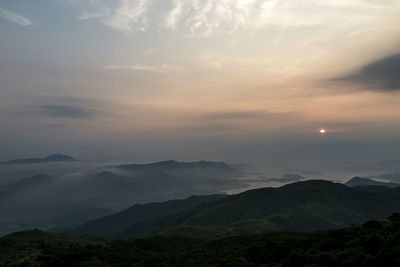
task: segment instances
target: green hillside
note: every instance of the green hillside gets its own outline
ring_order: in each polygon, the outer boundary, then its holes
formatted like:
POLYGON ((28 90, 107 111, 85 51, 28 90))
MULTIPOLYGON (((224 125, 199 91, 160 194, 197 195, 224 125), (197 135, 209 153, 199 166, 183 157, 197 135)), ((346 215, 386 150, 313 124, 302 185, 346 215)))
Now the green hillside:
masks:
POLYGON ((208 196, 194 196, 180 200, 174 200, 158 203, 138 204, 131 207, 118 213, 95 220, 90 221, 79 227, 73 231, 73 234, 78 235, 91 235, 110 238, 118 234, 127 230, 134 225, 138 224, 161 217, 193 208, 203 202, 216 200, 225 196, 223 195, 212 195, 208 196))
MULTIPOLYGON (((167 213, 174 210, 173 202, 168 202, 169 208, 162 214, 158 209, 162 206, 142 206, 146 209, 140 213, 130 213, 130 220, 119 214, 95 221, 92 227, 82 227, 78 228, 77 234, 90 234, 115 238, 129 238, 146 235, 150 233, 168 233, 179 232, 192 233, 186 229, 197 229, 201 230, 193 235, 198 236, 203 231, 207 237, 213 232, 218 236, 225 232, 229 235, 238 232, 260 233, 267 231, 307 231, 324 230, 348 226, 352 224, 361 223, 371 219, 383 219, 392 213, 400 210, 400 189, 377 186, 351 188, 341 184, 325 181, 314 180, 290 184, 279 188, 266 188, 247 191, 240 194, 223 197, 212 201, 207 201, 181 211, 167 213), (143 214, 152 214, 153 218, 144 216, 143 214), (122 224, 124 227, 115 227, 122 224)), ((129 210, 121 213, 126 214, 129 210)))

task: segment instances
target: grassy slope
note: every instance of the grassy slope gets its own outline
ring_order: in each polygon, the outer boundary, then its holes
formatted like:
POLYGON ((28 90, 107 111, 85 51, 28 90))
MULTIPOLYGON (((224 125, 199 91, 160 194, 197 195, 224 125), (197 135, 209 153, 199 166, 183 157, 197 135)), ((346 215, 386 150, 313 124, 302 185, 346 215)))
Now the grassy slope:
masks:
POLYGON ((384 219, 393 212, 400 210, 400 189, 381 187, 350 188, 341 184, 324 181, 308 181, 288 185, 280 188, 268 188, 252 190, 236 195, 226 197, 215 201, 203 203, 192 209, 135 225, 126 231, 117 235, 117 237, 134 237, 149 231, 156 231, 160 228, 178 232, 182 229, 188 229, 188 226, 199 228, 200 224, 207 227, 206 233, 213 229, 232 231, 240 230, 239 224, 245 229, 253 229, 254 233, 271 230, 294 231, 306 231, 323 230, 342 227, 352 224, 361 223, 370 219, 384 219), (248 222, 257 221, 257 227, 248 222))

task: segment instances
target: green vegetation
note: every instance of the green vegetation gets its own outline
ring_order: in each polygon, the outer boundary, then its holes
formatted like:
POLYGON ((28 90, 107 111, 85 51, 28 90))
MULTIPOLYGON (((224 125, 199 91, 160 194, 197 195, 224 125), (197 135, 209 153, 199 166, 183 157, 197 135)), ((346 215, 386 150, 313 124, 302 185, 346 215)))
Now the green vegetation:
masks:
POLYGON ((152 266, 310 266, 400 266, 400 214, 395 213, 386 221, 369 221, 361 225, 340 229, 310 233, 299 233, 277 232, 259 235, 245 235, 213 239, 183 237, 178 235, 166 237, 156 236, 128 241, 119 240, 109 241, 86 238, 77 239, 63 235, 55 235, 37 231, 32 231, 17 233, 0 239, 0 266, 152 266))
MULTIPOLYGON (((109 238, 134 238, 143 236, 150 232, 161 232, 167 236, 171 233, 179 233, 189 237, 192 232, 186 229, 202 225, 202 236, 208 237, 213 235, 217 237, 234 235, 241 232, 251 234, 255 234, 270 231, 293 231, 297 232, 323 230, 345 227, 352 224, 359 224, 371 219, 378 220, 383 220, 393 212, 400 210, 400 188, 392 188, 380 186, 349 187, 345 185, 328 181, 312 180, 286 185, 279 188, 264 188, 247 191, 237 195, 200 197, 190 198, 178 201, 173 201, 135 206, 119 213, 92 221, 71 232, 76 235, 92 235, 109 238)), ((198 237, 198 231, 194 237, 198 237)))

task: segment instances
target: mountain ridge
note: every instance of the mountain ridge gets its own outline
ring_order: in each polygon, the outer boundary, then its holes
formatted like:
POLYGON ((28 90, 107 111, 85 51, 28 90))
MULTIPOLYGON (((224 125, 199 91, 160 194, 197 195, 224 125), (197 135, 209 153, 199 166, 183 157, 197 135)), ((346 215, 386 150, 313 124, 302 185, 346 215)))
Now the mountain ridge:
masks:
POLYGON ((77 160, 67 155, 61 154, 54 154, 41 158, 28 158, 16 159, 7 161, 0 163, 3 165, 22 164, 35 164, 44 163, 63 162, 73 162, 77 161, 77 160))
MULTIPOLYGON (((226 196, 215 200, 202 202, 190 209, 173 213, 153 219, 136 223, 126 230, 110 236, 113 238, 130 238, 139 236, 147 232, 173 227, 177 227, 179 233, 179 227, 194 226, 207 226, 230 227, 237 224, 244 229, 252 223, 251 227, 261 223, 268 227, 262 230, 269 229, 281 231, 304 231, 323 230, 341 227, 356 223, 360 223, 370 219, 376 219, 385 218, 392 213, 400 209, 400 188, 392 188, 379 186, 357 187, 349 187, 343 184, 320 180, 311 180, 289 184, 278 188, 265 188, 249 190, 239 194, 226 196)), ((87 234, 77 230, 76 234, 87 234)), ((118 222, 107 222, 110 225, 118 222)), ((107 229, 106 224, 102 228, 107 229)))
POLYGON ((176 169, 185 169, 189 170, 198 169, 211 169, 221 171, 235 175, 241 174, 241 172, 234 168, 224 162, 208 161, 203 160, 199 161, 189 162, 182 162, 174 160, 168 160, 159 162, 140 164, 127 164, 112 166, 111 167, 116 169, 120 169, 128 171, 151 171, 155 172, 166 171, 172 171, 176 169))
POLYGON ((352 178, 346 182, 344 184, 351 187, 358 186, 379 186, 396 187, 400 187, 400 184, 395 183, 391 182, 384 182, 373 180, 375 179, 360 177, 357 176, 352 178))
POLYGON ((155 202, 144 204, 137 204, 129 208, 117 213, 94 220, 90 221, 70 232, 73 234, 79 234, 83 232, 88 235, 92 235, 109 238, 124 230, 128 230, 131 225, 142 223, 146 221, 188 209, 193 207, 200 203, 217 199, 222 197, 225 195, 210 195, 206 196, 192 196, 185 199, 180 199, 161 202, 155 202))
POLYGON ((10 192, 14 193, 19 191, 46 184, 53 181, 54 179, 53 177, 46 174, 38 174, 40 175, 36 175, 25 178, 16 182, 11 183, 0 186, 0 192, 10 192))

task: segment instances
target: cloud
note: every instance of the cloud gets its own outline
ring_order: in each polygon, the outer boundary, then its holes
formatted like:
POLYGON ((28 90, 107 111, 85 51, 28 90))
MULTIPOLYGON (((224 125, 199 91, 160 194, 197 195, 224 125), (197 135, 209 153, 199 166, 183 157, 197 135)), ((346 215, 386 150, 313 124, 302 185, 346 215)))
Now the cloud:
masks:
POLYGON ((166 73, 172 71, 182 71, 185 69, 179 66, 167 64, 155 65, 149 65, 135 64, 133 65, 110 65, 105 67, 106 70, 117 70, 134 71, 151 72, 162 73, 166 73))
POLYGON ((298 174, 285 174, 283 177, 279 178, 269 178, 268 181, 275 182, 280 182, 284 183, 293 182, 297 182, 305 180, 306 178, 298 174))
POLYGON ((335 79, 333 80, 339 81, 348 82, 360 85, 367 89, 372 90, 384 92, 389 92, 400 91, 400 53, 399 53, 384 58, 371 63, 364 66, 357 71, 346 76, 335 79))
POLYGON ((261 176, 257 179, 246 179, 247 182, 258 182, 262 181, 269 182, 288 183, 298 182, 306 180, 306 178, 301 175, 293 173, 289 173, 282 176, 283 177, 275 178, 269 178, 261 176))
POLYGON ((184 10, 183 9, 184 6, 182 2, 180 1, 175 1, 172 9, 167 15, 165 25, 166 27, 171 29, 174 30, 177 28, 179 20, 180 20, 184 10))
POLYGON ((87 14, 83 14, 77 19, 80 20, 87 20, 100 18, 102 16, 101 14, 91 13, 85 13, 87 14))
POLYGON ((43 105, 39 107, 42 112, 49 116, 55 117, 74 118, 89 118, 93 116, 93 113, 89 110, 83 107, 70 105, 43 105))
POLYGON ((80 20, 97 19, 102 23, 121 32, 128 34, 134 32, 145 32, 149 25, 149 17, 147 13, 149 10, 150 0, 116 0, 94 1, 86 1, 72 0, 72 2, 81 9, 81 14, 78 19, 80 20))
POLYGON ((383 8, 391 5, 387 3, 371 3, 359 0, 353 0, 321 1, 305 1, 265 0, 133 0, 76 1, 81 11, 80 19, 95 19, 106 25, 126 34, 132 34, 140 32, 154 32, 171 31, 190 36, 207 36, 222 33, 233 33, 240 29, 264 29, 271 26, 286 29, 292 29, 298 27, 330 26, 334 23, 338 24, 338 18, 337 14, 341 14, 347 18, 349 14, 354 24, 374 17, 383 8))
POLYGON ((17 24, 21 26, 29 26, 33 24, 31 20, 22 16, 7 10, 0 8, 0 18, 2 18, 13 23, 17 24))
POLYGON ((391 173, 386 173, 371 177, 374 178, 382 179, 392 182, 400 182, 400 173, 398 172, 395 172, 391 173))

